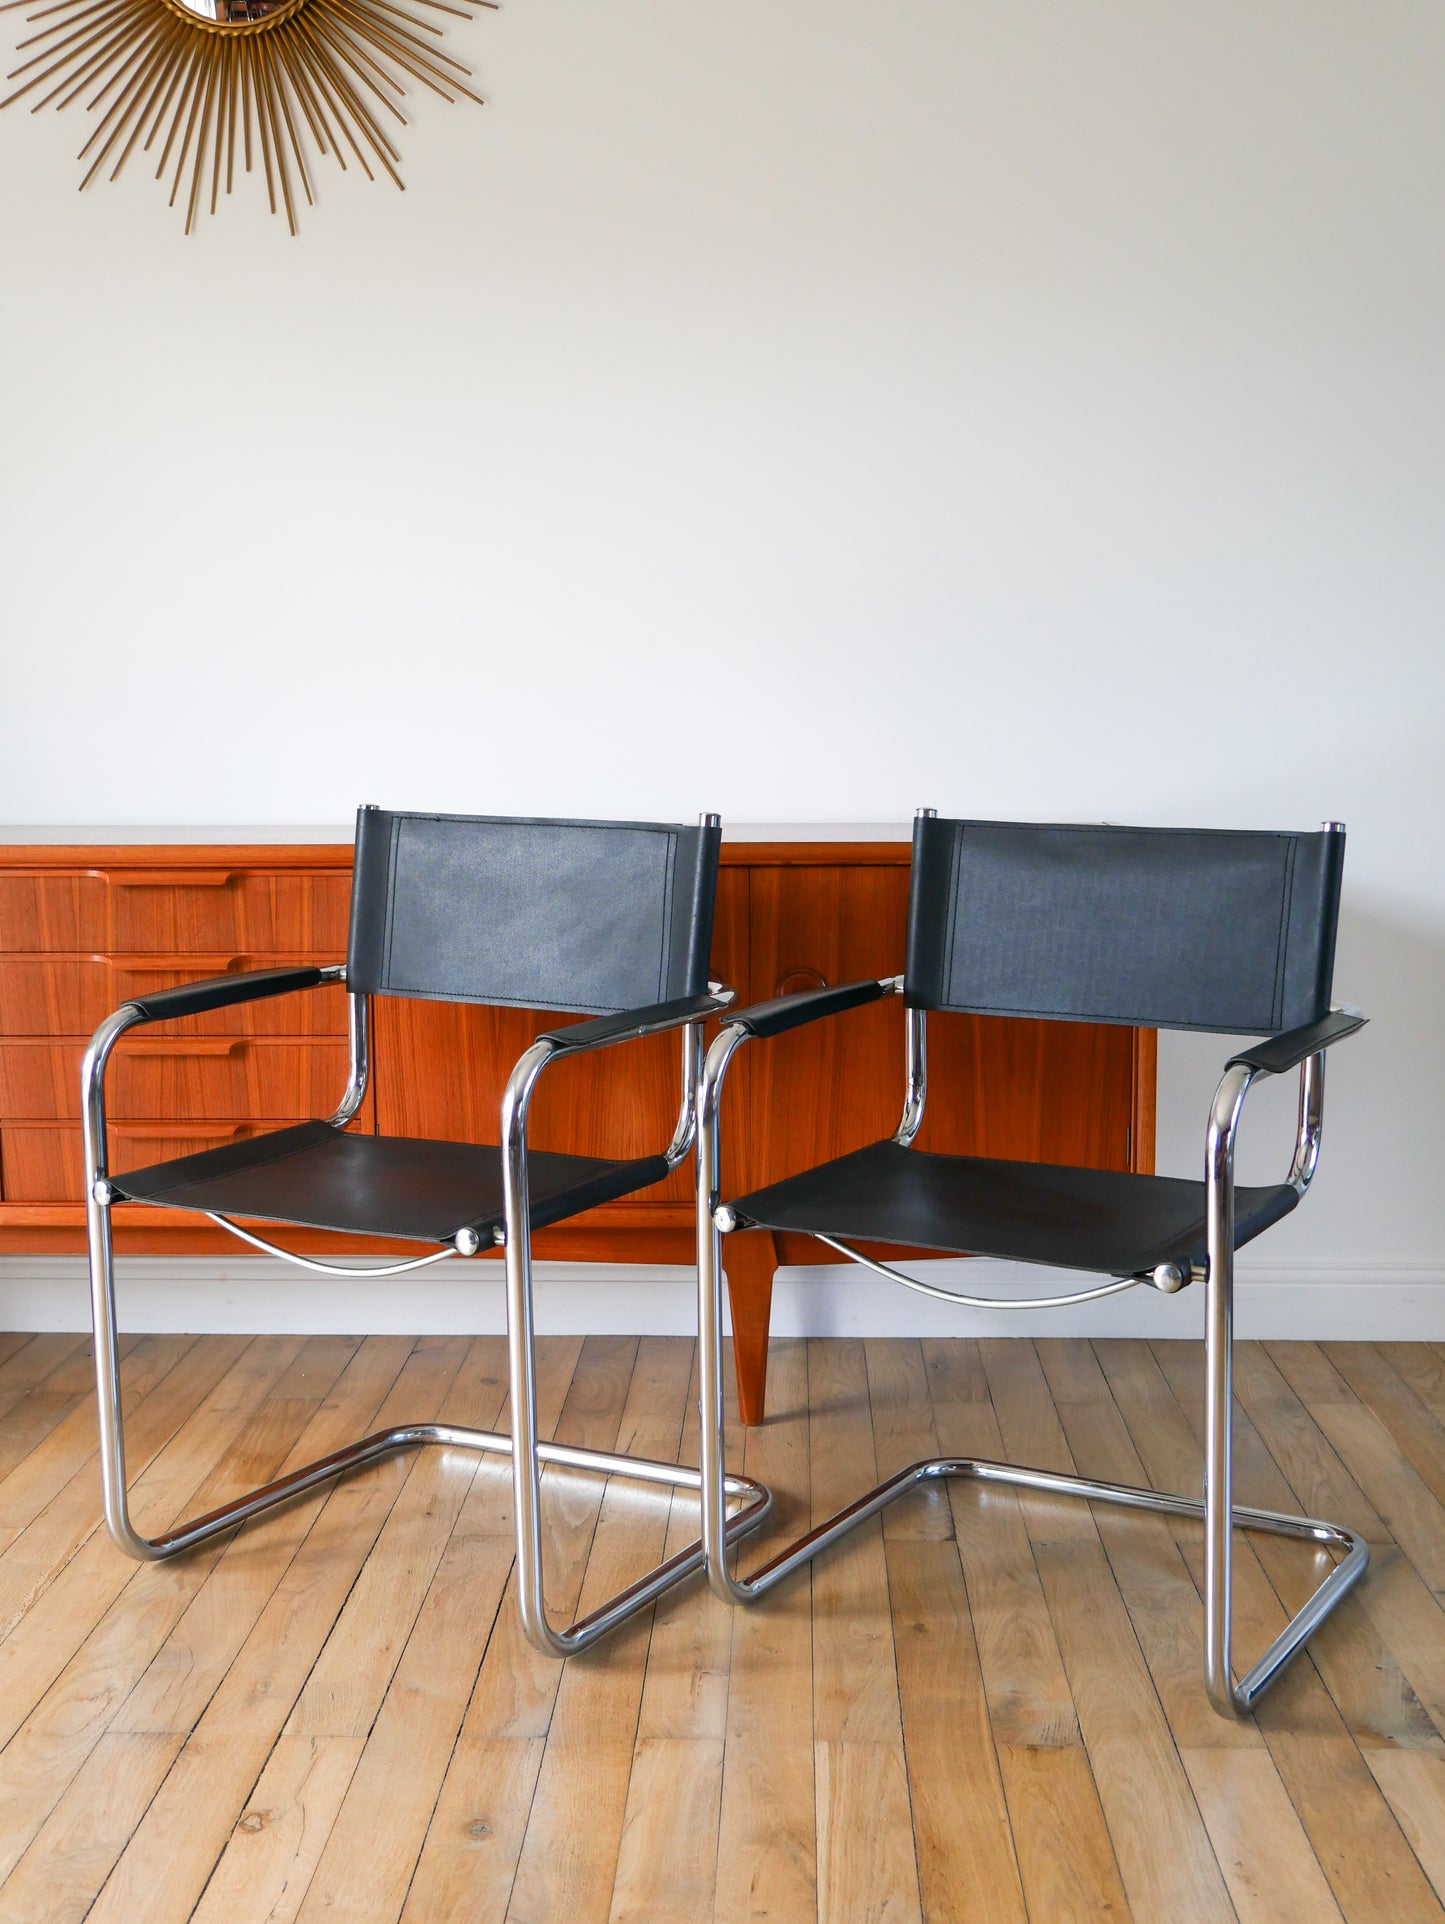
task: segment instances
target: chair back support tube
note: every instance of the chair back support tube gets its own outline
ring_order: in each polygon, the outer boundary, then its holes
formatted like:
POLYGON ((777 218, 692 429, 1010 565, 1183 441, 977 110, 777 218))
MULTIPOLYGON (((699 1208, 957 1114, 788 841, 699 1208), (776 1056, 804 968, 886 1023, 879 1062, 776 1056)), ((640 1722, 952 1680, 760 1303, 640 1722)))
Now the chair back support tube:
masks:
POLYGON ((910 1006, 906 1011, 905 1072, 905 1092, 903 1113, 893 1140, 906 1148, 915 1140, 923 1120, 927 1096, 927 1061, 926 1012, 923 1008, 910 1006))
POLYGON ((1325 1054, 1321 1051, 1305 1059, 1299 1070, 1297 1133, 1295 1154, 1287 1180, 1302 1195, 1308 1187, 1318 1167, 1323 1131, 1325 1080, 1325 1054))
POLYGON ((681 1102, 673 1136, 664 1153, 669 1168, 675 1168, 684 1158, 695 1140, 695 1107, 697 1086, 702 1064, 704 1035, 704 1024, 700 1021, 688 1024, 682 1031, 682 1049, 681 1102))
POLYGON ((331 1121, 338 1126, 343 1126, 357 1114, 364 1099, 369 1076, 369 998, 353 990, 348 993, 349 1072, 346 1088, 331 1121))

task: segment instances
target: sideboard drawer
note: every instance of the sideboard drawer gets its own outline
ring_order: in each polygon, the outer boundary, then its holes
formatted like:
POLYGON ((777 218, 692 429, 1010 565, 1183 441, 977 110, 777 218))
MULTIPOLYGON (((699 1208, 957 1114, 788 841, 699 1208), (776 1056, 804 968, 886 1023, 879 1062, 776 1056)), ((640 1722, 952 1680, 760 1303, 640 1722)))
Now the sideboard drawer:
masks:
MULTIPOLYGON (((157 960, 143 955, 29 955, 0 953, 0 1036, 89 1035, 121 1002, 176 983, 270 967, 312 962, 309 955, 215 953, 157 960)), ((345 990, 338 984, 222 1009, 203 1016, 157 1025, 148 1033, 166 1035, 345 1035, 347 1023, 345 990)), ((345 944, 321 955, 326 962, 341 961, 345 944)))
POLYGON ((199 865, 190 869, 122 868, 0 874, 0 923, 5 947, 39 951, 99 949, 171 954, 234 949, 344 952, 349 922, 350 880, 348 873, 260 872, 199 865))
MULTIPOLYGON (((111 1059, 106 1078, 107 1112, 115 1121, 153 1121, 257 1115, 298 1120, 328 1114, 336 1108, 346 1084, 350 1056, 345 1042, 329 1040, 275 1040, 267 1038, 159 1037, 149 1032, 123 1038, 111 1059)), ((0 1115, 50 1121, 80 1116, 79 1081, 84 1046, 80 1041, 0 1040, 0 1115)))
POLYGON ((70 951, 105 947, 107 940, 107 888, 103 875, 85 870, 59 874, 0 873, 0 946, 27 951, 70 951))
POLYGON ((262 873, 213 869, 151 871, 119 868, 106 872, 109 912, 106 946, 112 950, 180 954, 227 949, 322 952, 342 956, 347 944, 351 886, 349 874, 262 873))
MULTIPOLYGON (((82 1139, 78 1123, 25 1123, 0 1125, 0 1195, 6 1203, 69 1203, 84 1204, 84 1169, 82 1139)), ((177 1126, 118 1124, 109 1129, 111 1170, 118 1173, 220 1146, 229 1142, 286 1126, 284 1120, 239 1123, 183 1123, 177 1126)))

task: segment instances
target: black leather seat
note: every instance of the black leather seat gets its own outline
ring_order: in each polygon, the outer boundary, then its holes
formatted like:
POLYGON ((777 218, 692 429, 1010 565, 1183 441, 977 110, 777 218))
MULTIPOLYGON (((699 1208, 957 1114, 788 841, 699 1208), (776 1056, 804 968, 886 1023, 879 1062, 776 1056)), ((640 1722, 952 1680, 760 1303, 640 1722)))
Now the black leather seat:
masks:
MULTIPOLYGON (((502 1157, 498 1147, 421 1139, 376 1137, 350 1133, 327 1122, 315 1121, 112 1177, 115 1198, 343 1232, 447 1244, 469 1228, 485 1246, 504 1221, 502 1157)), ((528 1153, 531 1228, 542 1228, 661 1180, 669 1171, 664 1155, 617 1162, 533 1150, 528 1153)))
MULTIPOLYGON (((925 1153, 887 1139, 734 1201, 737 1224, 1076 1268, 1119 1276, 1141 1276, 1166 1263, 1202 1268, 1207 1257, 1205 1183, 1117 1172, 925 1153)), ((1235 1187, 1236 1245, 1250 1240, 1291 1211, 1300 1199, 1294 1187, 1235 1187)))

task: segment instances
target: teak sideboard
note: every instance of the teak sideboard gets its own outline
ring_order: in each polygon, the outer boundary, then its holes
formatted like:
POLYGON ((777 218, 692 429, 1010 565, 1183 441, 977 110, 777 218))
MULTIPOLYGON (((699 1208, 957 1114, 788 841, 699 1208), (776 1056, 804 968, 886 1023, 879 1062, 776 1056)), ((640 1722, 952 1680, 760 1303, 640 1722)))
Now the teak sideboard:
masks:
MULTIPOLYGON (((105 1015, 129 996, 181 980, 291 962, 338 962, 346 953, 352 852, 349 845, 0 846, 0 1252, 73 1252, 85 1248, 78 1075, 85 1042, 105 1015)), ((935 1015, 929 1029, 929 1098, 919 1148, 1150 1172, 1154 1147, 1155 1034, 1147 1029, 935 1015)), ((333 1110, 347 1078, 346 999, 338 986, 157 1026, 119 1045, 108 1080, 112 1167, 121 1171, 333 1110)), ((712 967, 747 1002, 822 984, 900 972, 904 962, 909 847, 906 842, 735 842, 723 846, 712 967)), ((723 1149, 725 1185, 736 1194, 893 1132, 903 1101, 903 1006, 895 997, 743 1051, 730 1077, 723 1149)), ((378 998, 373 1009, 371 1089, 353 1127, 391 1134, 497 1141, 501 1088, 517 1055, 553 1015, 378 998)), ((539 1088, 531 1137, 537 1147, 616 1156, 644 1155, 668 1138, 676 1115, 678 1040, 666 1035, 559 1064, 539 1088)), ((537 1235, 539 1258, 691 1264, 695 1249, 690 1170, 684 1168, 656 1188, 537 1235)), ((762 1421, 774 1267, 834 1259, 807 1239, 745 1232, 725 1244, 742 1420, 762 1421)), ((225 1234, 175 1212, 118 1206, 114 1224, 120 1253, 235 1252, 225 1234)), ((375 1254, 391 1245, 294 1231, 292 1247, 375 1254)))

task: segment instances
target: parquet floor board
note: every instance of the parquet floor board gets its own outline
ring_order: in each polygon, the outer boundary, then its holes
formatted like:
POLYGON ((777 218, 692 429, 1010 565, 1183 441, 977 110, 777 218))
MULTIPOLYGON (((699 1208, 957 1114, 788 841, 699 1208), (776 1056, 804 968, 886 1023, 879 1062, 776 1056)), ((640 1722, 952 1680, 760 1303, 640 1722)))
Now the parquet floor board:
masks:
MULTIPOLYGON (((933 1486, 862 1529, 755 1609, 728 1611, 695 1580, 593 1652, 559 1666, 529 1650, 514 1619, 510 1480, 504 1465, 439 1451, 377 1465, 175 1565, 129 1565, 100 1530, 88 1342, 75 1336, 0 1334, 0 1924, 552 1924, 1175 1924, 1445 1924, 1445 1351, 1425 1344, 1241 1344, 1235 1445, 1240 1500, 1340 1517, 1369 1536, 1372 1570, 1255 1719, 1225 1724, 1208 1709, 1200 1677, 1202 1559, 1197 1525, 976 1485, 933 1486)), ((1198 1487, 1202 1406, 1198 1344, 958 1339, 778 1342, 767 1426, 729 1432, 729 1459, 775 1486, 768 1538, 741 1551, 748 1568, 892 1468, 939 1451, 1019 1459, 1162 1488, 1198 1487)), ((381 1423, 443 1411, 455 1421, 505 1428, 506 1354, 499 1338, 276 1337, 134 1337, 123 1345, 138 1516, 152 1530, 381 1423)), ((695 1460, 697 1373, 688 1338, 544 1338, 537 1361, 543 1427, 572 1441, 695 1460)), ((549 1471, 543 1481, 549 1608, 575 1614, 696 1533, 696 1500, 549 1471)), ((1256 1536, 1238 1549, 1235 1608, 1241 1657, 1270 1638, 1319 1577, 1307 1547, 1256 1536)))

